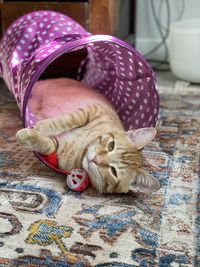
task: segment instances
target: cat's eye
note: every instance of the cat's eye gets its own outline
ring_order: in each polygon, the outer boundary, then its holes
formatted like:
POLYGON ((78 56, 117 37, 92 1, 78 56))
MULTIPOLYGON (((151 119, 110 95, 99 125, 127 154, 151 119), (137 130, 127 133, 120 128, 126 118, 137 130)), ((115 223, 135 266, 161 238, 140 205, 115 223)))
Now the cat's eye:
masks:
POLYGON ((115 143, 116 142, 113 141, 109 142, 108 147, 108 151, 112 151, 114 149, 115 143))
POLYGON ((111 167, 111 172, 116 178, 117 176, 117 172, 115 168, 113 167, 111 167))

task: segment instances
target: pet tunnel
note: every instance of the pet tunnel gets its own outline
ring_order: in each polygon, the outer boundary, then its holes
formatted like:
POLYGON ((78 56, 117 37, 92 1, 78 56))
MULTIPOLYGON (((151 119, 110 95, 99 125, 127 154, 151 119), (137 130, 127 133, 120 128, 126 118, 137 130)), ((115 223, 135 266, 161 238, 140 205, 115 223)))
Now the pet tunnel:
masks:
MULTIPOLYGON (((106 35, 93 35, 89 33, 80 25, 75 21, 68 17, 60 13, 51 11, 36 11, 25 15, 13 22, 4 34, 0 43, 0 72, 7 86, 14 96, 21 112, 24 127, 32 127, 36 121, 34 115, 29 111, 28 102, 31 91, 35 83, 50 66, 54 66, 54 72, 56 69, 56 62, 60 61, 69 67, 72 59, 76 61, 77 65, 74 78, 94 88, 105 95, 111 101, 117 112, 126 130, 137 128, 155 126, 159 107, 159 97, 156 88, 156 82, 154 73, 151 68, 142 56, 132 47, 126 43, 114 37, 106 35), (62 60, 65 56, 69 56, 67 60, 62 60)), ((65 76, 69 78, 66 68, 65 76)))

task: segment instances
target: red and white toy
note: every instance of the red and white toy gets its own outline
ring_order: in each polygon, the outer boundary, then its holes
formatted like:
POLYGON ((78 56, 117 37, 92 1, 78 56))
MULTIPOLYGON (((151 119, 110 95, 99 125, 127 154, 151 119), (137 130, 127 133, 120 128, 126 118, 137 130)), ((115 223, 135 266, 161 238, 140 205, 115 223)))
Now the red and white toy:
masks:
POLYGON ((86 189, 89 183, 89 177, 87 173, 83 170, 79 169, 72 169, 67 176, 66 180, 67 182, 68 187, 72 190, 76 192, 80 192, 86 189))
POLYGON ((54 169, 62 173, 68 174, 66 179, 68 187, 72 190, 78 192, 80 192, 86 189, 90 181, 88 174, 83 170, 79 169, 72 169, 72 170, 68 172, 62 171, 59 169, 58 168, 58 157, 56 152, 53 152, 53 153, 46 155, 41 155, 42 159, 50 165, 54 169))

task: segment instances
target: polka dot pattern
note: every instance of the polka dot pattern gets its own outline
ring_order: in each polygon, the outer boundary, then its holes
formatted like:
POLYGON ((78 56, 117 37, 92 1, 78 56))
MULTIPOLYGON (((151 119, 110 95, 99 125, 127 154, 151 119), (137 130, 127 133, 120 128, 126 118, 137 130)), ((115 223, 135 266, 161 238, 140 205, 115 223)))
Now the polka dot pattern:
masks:
POLYGON ((65 53, 74 51, 86 48, 88 52, 87 56, 81 63, 77 73, 78 81, 82 76, 82 82, 97 89, 100 92, 106 95, 113 104, 117 111, 126 129, 154 126, 157 118, 159 105, 159 101, 154 74, 145 60, 136 50, 114 37, 108 38, 99 35, 93 36, 87 32, 76 22, 70 18, 62 14, 50 11, 36 11, 21 17, 10 26, 0 42, 0 68, 1 74, 7 85, 14 95, 18 105, 22 113, 26 127, 31 127, 35 124, 34 114, 31 114, 27 107, 28 96, 35 82, 49 64, 55 59, 65 53))
POLYGON ((159 102, 159 98, 155 86, 155 78, 150 68, 143 58, 135 50, 131 51, 118 44, 109 42, 104 42, 97 42, 90 47, 87 60, 87 64, 83 82, 95 88, 102 93, 106 95, 113 104, 119 115, 126 129, 133 129, 143 127, 155 126, 158 112, 159 102))

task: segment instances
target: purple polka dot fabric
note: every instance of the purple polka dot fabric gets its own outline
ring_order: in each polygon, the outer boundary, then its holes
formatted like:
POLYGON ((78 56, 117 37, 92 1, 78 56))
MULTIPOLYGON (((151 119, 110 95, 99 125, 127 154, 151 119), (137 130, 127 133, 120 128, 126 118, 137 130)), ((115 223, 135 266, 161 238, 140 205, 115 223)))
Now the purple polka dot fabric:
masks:
POLYGON ((27 105, 30 93, 33 86, 47 67, 56 59, 66 53, 70 53, 85 48, 88 52, 86 57, 81 63, 77 71, 77 80, 79 80, 81 74, 81 82, 93 87, 100 92, 107 96, 114 106, 120 117, 126 130, 146 127, 155 126, 159 108, 159 97, 156 88, 156 82, 154 73, 143 57, 133 48, 124 42, 114 37, 106 35, 93 35, 89 33, 81 26, 77 22, 66 16, 57 12, 47 11, 36 11, 21 17, 12 24, 7 30, 3 36, 0 43, 0 72, 9 89, 14 95, 17 103, 21 111, 25 127, 31 127, 35 124, 34 115, 29 112, 27 105))

